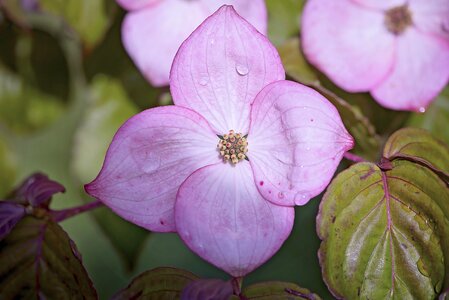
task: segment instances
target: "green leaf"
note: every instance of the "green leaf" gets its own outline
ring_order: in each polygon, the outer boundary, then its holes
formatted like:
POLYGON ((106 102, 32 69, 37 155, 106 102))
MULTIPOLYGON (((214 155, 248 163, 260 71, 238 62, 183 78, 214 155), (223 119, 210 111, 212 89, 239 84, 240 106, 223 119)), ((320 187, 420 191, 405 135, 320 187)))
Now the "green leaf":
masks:
MULTIPOLYGON (((127 119, 136 114, 138 110, 135 106, 128 98, 122 87, 118 81, 102 75, 99 75, 92 81, 90 102, 88 104, 83 120, 76 133, 72 164, 74 172, 83 183, 87 183, 94 179, 99 172, 108 147, 116 131, 127 119)), ((147 231, 126 221, 119 217, 109 209, 104 208, 94 212, 96 219, 108 237, 124 259, 127 269, 132 269, 139 252, 142 244, 147 236, 147 231)))
POLYGON ((252 285, 244 289, 242 294, 248 299, 273 300, 303 299, 312 300, 320 300, 321 298, 317 295, 309 291, 308 289, 302 288, 297 285, 292 283, 282 282, 265 282, 252 285))
POLYGON ((19 133, 28 133, 47 126, 55 121, 61 114, 64 110, 63 104, 55 97, 42 93, 24 82, 20 77, 9 71, 0 64, 0 125, 2 123, 12 130, 19 133))
POLYGON ((322 200, 317 221, 317 229, 322 241, 319 254, 323 275, 328 286, 335 296, 350 299, 434 299, 449 282, 449 212, 449 190, 443 181, 428 168, 405 160, 392 161, 392 170, 383 171, 373 163, 363 163, 357 164, 339 174, 330 185, 322 200))
POLYGON ((189 283, 197 279, 199 279, 195 275, 187 271, 173 268, 158 268, 144 272, 134 279, 127 287, 116 294, 111 300, 126 299, 179 299, 179 298, 184 287, 189 283))
POLYGON ((266 0, 266 4, 268 12, 268 18, 269 22, 268 27, 268 35, 273 43, 277 46, 282 44, 289 38, 299 34, 300 16, 306 0, 285 0, 281 1, 277 0, 266 0))
POLYGON ((442 142, 433 137, 428 131, 416 128, 403 128, 394 133, 388 140, 384 148, 383 156, 391 160, 399 158, 400 159, 407 159, 415 162, 424 164, 433 170, 443 175, 449 182, 449 147, 442 142))
POLYGON ((4 299, 44 298, 53 299, 95 299, 97 295, 86 271, 82 265, 80 255, 74 243, 62 229, 59 225, 47 219, 38 219, 28 215, 18 223, 13 230, 0 244, 0 289, 4 299))
POLYGON ((17 158, 14 153, 6 143, 0 135, 0 199, 5 197, 12 188, 15 182, 16 176, 16 170, 17 166, 16 161, 17 158))
POLYGON ((408 112, 391 110, 383 107, 378 103, 374 99, 368 92, 360 93, 350 93, 340 88, 322 73, 319 73, 320 82, 322 86, 331 91, 359 110, 373 125, 375 127, 378 134, 388 136, 395 131, 402 127, 408 119, 410 113, 408 112))
POLYGON ((87 47, 88 48, 92 48, 102 39, 108 28, 108 19, 104 0, 40 0, 39 3, 42 10, 64 18, 69 25, 77 32, 87 47))
POLYGON ((317 83, 319 80, 316 71, 308 63, 303 55, 301 51, 301 47, 299 38, 295 37, 288 40, 277 48, 286 72, 290 77, 299 82, 304 84, 308 84, 317 83))
POLYGON ((440 139, 449 145, 449 130, 447 130, 449 127, 449 85, 441 93, 428 108, 424 114, 414 113, 408 121, 407 125, 414 127, 418 127, 426 129, 432 133, 436 137, 440 139))

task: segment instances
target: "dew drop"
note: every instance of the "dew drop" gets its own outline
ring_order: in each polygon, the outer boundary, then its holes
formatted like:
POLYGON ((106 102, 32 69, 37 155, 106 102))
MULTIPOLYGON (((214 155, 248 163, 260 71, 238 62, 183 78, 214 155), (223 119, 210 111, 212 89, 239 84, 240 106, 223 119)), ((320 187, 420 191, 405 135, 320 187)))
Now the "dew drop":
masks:
POLYGON ((208 78, 206 77, 202 77, 198 82, 200 85, 205 86, 206 86, 208 82, 208 78))
POLYGON ((248 74, 249 72, 249 71, 248 67, 243 65, 237 64, 236 66, 236 70, 239 75, 244 76, 248 74))
POLYGON ((421 107, 418 109, 420 113, 425 113, 426 112, 426 108, 425 107, 421 107))
POLYGON ((215 40, 213 39, 211 39, 210 42, 210 44, 213 44, 211 45, 215 44, 215 40))
POLYGON ((306 147, 306 149, 308 152, 311 148, 310 147, 306 147))
POLYGON ((439 294, 441 291, 443 283, 442 281, 439 281, 435 284, 434 289, 437 294, 439 294))
POLYGON ((278 193, 278 198, 281 199, 285 198, 284 197, 284 194, 281 192, 278 193))
POLYGON ((300 168, 304 168, 304 165, 300 165, 300 168))
POLYGON ((422 259, 419 259, 417 263, 417 266, 420 273, 426 277, 429 277, 430 276, 428 271, 427 270, 422 259))

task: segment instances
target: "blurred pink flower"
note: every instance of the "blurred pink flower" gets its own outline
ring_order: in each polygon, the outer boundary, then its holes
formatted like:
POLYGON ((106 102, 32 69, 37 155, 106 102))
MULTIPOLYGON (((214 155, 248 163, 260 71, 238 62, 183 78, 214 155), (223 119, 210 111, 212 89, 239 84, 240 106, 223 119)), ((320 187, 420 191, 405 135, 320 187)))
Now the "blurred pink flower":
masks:
POLYGON ((171 72, 171 91, 175 105, 149 109, 131 118, 119 129, 110 146, 101 172, 95 180, 86 186, 86 191, 103 202, 125 219, 153 231, 166 232, 177 232, 188 246, 203 258, 234 276, 243 276, 263 263, 275 253, 289 235, 294 221, 294 204, 302 205, 321 192, 328 184, 344 153, 353 146, 353 140, 344 127, 334 106, 314 90, 299 84, 284 80, 285 74, 277 51, 267 38, 237 14, 231 6, 223 6, 203 23, 181 46, 174 60, 171 72))
POLYGON ((233 5, 239 13, 262 33, 266 35, 267 21, 267 14, 264 0, 189 0, 116 0, 122 7, 130 11, 125 17, 122 27, 122 38, 125 49, 144 76, 154 86, 165 86, 169 84, 169 71, 177 50, 181 44, 195 29, 200 23, 224 4, 233 5))
POLYGON ((339 86, 350 92, 363 92, 370 91, 372 95, 382 106, 392 109, 424 112, 429 103, 433 100, 449 81, 449 4, 449 0, 308 0, 304 10, 302 20, 302 38, 303 48, 309 61, 322 71, 339 86))

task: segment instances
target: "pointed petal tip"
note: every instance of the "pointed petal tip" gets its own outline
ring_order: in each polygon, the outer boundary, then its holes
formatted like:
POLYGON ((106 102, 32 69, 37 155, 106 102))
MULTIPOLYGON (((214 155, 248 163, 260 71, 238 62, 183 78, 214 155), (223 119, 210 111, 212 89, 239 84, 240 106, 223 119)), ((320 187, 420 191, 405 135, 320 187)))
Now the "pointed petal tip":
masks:
POLYGON ((249 124, 250 105, 262 88, 272 82, 285 79, 285 71, 277 51, 273 44, 250 23, 239 15, 232 5, 224 5, 202 23, 183 43, 179 49, 172 63, 170 74, 170 90, 175 104, 193 109, 202 115, 209 121, 216 131, 222 133, 232 129, 241 132, 247 132, 249 124), (224 86, 223 82, 228 82, 224 86))
POLYGON ((337 109, 324 97, 316 91, 303 85, 289 81, 278 81, 267 86, 257 97, 252 106, 250 137, 249 143, 251 147, 251 163, 258 188, 264 198, 275 204, 286 206, 303 205, 326 188, 345 152, 353 148, 354 140, 345 128, 337 109))
POLYGON ((204 259, 234 277, 244 276, 253 271, 272 257, 279 249, 290 234, 294 221, 294 208, 275 205, 265 200, 255 186, 250 165, 243 163, 232 168, 227 165, 221 164, 210 165, 197 170, 182 184, 178 192, 175 209, 176 226, 180 237, 191 250, 204 259), (218 197, 208 197, 212 185, 218 197), (227 203, 227 205, 217 205, 220 203, 227 203))

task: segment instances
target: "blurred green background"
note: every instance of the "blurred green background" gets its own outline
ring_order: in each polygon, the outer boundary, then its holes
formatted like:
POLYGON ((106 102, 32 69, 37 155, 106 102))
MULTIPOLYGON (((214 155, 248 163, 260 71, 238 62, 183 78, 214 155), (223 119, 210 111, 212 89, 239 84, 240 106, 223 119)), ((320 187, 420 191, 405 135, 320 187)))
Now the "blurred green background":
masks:
MULTIPOLYGON (((67 192, 54 198, 53 208, 65 208, 79 205, 90 200, 83 191, 83 184, 90 182, 98 173, 107 147, 118 127, 129 117, 144 109, 172 103, 168 88, 154 88, 149 85, 135 67, 122 47, 120 33, 121 22, 125 13, 113 0, 2 0, 0 14, 0 198, 5 196, 12 187, 33 172, 40 171, 48 174, 50 178, 65 185, 67 192)), ((149 233, 117 217, 105 207, 65 221, 62 225, 76 243, 83 257, 83 262, 103 300, 127 285, 134 276, 146 270, 159 266, 173 266, 189 270, 202 277, 228 279, 227 275, 206 263, 186 248, 176 234, 149 233)), ((356 153, 370 159, 376 159, 381 145, 389 134, 402 126, 412 125, 426 128, 448 143, 449 93, 447 88, 432 105, 424 115, 388 111, 378 106, 368 94, 348 94, 338 89, 305 62, 301 54, 298 37, 300 33, 299 22, 304 0, 266 0, 269 13, 269 37, 279 49, 288 74, 293 79, 308 82, 318 81, 350 103, 343 105, 349 117, 342 117, 354 127, 351 132, 359 142, 356 153)), ((280 251, 267 263, 245 279, 245 284, 266 280, 278 280, 294 282, 328 299, 332 298, 322 280, 317 255, 319 243, 315 230, 315 218, 320 200, 318 196, 307 205, 296 209, 296 222, 293 232, 280 251)))

